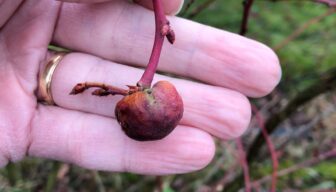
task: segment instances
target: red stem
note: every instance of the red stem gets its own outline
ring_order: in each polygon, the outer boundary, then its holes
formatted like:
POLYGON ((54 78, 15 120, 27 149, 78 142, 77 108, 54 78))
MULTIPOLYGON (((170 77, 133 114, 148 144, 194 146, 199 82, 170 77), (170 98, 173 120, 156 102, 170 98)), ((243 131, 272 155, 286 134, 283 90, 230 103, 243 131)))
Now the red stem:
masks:
POLYGON ((271 192, 275 192, 276 190, 277 177, 278 163, 279 165, 278 161, 277 154, 274 146, 270 138, 266 128, 265 125, 265 123, 262 117, 259 112, 258 108, 254 105, 252 105, 252 110, 255 114, 256 119, 262 131, 262 133, 266 141, 269 151, 270 152, 273 166, 272 180, 271 183, 271 192))
POLYGON ((154 43, 151 55, 147 66, 144 73, 141 78, 138 82, 137 85, 142 88, 150 88, 153 80, 154 75, 156 71, 158 64, 165 36, 169 38, 175 38, 173 37, 168 37, 174 35, 172 30, 170 28, 169 23, 164 13, 162 5, 161 0, 153 0, 153 5, 155 17, 155 23, 156 27, 155 32, 155 36, 154 43))
MULTIPOLYGON (((306 167, 311 167, 314 165, 331 158, 335 158, 336 156, 336 147, 333 147, 332 149, 326 152, 321 153, 316 156, 309 159, 300 163, 296 164, 295 164, 292 166, 278 171, 277 174, 279 177, 284 176, 299 170, 306 167)), ((252 186, 261 185, 266 182, 272 179, 273 176, 270 176, 268 175, 252 183, 252 186)), ((331 143, 330 146, 335 146, 335 144, 331 143)))
POLYGON ((251 184, 249 170, 249 166, 246 159, 246 152, 245 152, 243 144, 241 138, 237 138, 236 141, 236 143, 239 155, 240 162, 243 169, 245 185, 245 192, 251 192, 251 184))

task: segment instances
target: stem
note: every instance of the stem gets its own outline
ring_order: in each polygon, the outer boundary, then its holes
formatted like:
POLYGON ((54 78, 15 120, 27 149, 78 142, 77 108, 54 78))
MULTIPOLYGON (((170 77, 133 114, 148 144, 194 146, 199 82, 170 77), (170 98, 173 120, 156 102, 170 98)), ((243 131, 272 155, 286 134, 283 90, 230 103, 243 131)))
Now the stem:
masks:
POLYGON ((254 0, 246 0, 242 3, 244 4, 244 8, 242 21, 241 25, 240 32, 239 34, 243 36, 245 35, 248 29, 248 20, 250 15, 250 11, 253 4, 254 0))
POLYGON ((237 138, 239 139, 236 139, 236 143, 239 155, 240 163, 242 167, 244 175, 245 187, 245 192, 251 192, 251 186, 249 170, 249 166, 246 160, 246 155, 243 144, 241 138, 237 138))
POLYGON ((153 4, 155 17, 155 23, 156 27, 155 32, 155 36, 154 43, 151 55, 147 66, 144 73, 139 81, 138 80, 137 86, 143 88, 150 88, 153 80, 154 75, 156 71, 158 64, 165 36, 167 36, 168 39, 170 43, 173 43, 175 38, 174 33, 170 28, 169 23, 164 14, 162 5, 161 0, 153 0, 153 4))
MULTIPOLYGON (((306 167, 310 167, 323 161, 331 158, 335 158, 336 156, 336 147, 335 147, 329 151, 322 153, 318 155, 317 156, 297 164, 295 164, 292 166, 278 171, 277 174, 280 177, 287 175, 291 173, 299 170, 306 167)), ((260 185, 270 180, 272 180, 273 175, 268 175, 252 183, 253 186, 260 185)))
POLYGON ((252 105, 252 110, 255 114, 255 116, 259 125, 259 126, 262 131, 263 136, 266 142, 271 156, 273 169, 272 175, 271 186, 270 192, 276 192, 277 174, 279 164, 276 149, 275 151, 275 147, 267 131, 267 128, 265 127, 265 123, 263 118, 259 112, 258 108, 254 105, 252 105))
MULTIPOLYGON (((90 88, 100 88, 91 93, 94 95, 100 96, 115 95, 123 95, 123 96, 127 95, 132 92, 132 90, 133 86, 129 86, 130 90, 129 91, 116 87, 108 85, 103 84, 103 83, 89 82, 87 82, 83 83, 79 83, 74 87, 70 93, 71 95, 75 95, 81 93, 90 88)), ((133 91, 134 93, 134 90, 133 91)))
POLYGON ((312 25, 313 25, 319 22, 323 19, 335 13, 336 13, 336 9, 330 8, 324 13, 313 18, 306 22, 295 30, 292 34, 291 34, 285 39, 278 44, 273 47, 274 50, 277 51, 281 49, 291 42, 296 38, 302 34, 306 29, 312 25))

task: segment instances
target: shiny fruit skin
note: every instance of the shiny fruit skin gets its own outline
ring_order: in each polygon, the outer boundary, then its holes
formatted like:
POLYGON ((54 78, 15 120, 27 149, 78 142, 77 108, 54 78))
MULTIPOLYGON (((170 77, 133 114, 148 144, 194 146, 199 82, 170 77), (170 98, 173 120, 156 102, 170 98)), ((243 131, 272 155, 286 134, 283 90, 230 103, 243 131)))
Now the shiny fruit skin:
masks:
POLYGON ((158 140, 163 138, 173 131, 173 129, 177 126, 183 115, 183 103, 182 99, 173 85, 166 81, 158 81, 151 89, 147 89, 133 93, 124 97, 123 99, 118 102, 115 111, 116 117, 126 135, 133 139, 140 141, 145 141, 158 140))

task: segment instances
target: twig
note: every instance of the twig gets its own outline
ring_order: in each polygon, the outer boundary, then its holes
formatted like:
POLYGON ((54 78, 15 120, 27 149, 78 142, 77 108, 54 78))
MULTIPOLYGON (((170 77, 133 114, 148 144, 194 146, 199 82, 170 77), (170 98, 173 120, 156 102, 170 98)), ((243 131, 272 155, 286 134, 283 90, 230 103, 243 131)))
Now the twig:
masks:
MULTIPOLYGON (((311 166, 317 164, 322 161, 327 159, 336 157, 336 147, 335 147, 331 150, 320 154, 316 157, 314 157, 310 159, 295 165, 288 168, 283 169, 277 172, 277 174, 279 177, 284 176, 291 173, 306 167, 311 166)), ((252 186, 255 186, 260 185, 272 179, 272 175, 268 175, 256 181, 252 182, 252 186)))
MULTIPOLYGON (((276 190, 277 175, 278 163, 277 155, 275 149, 275 148, 266 130, 264 121, 255 105, 252 105, 252 109, 255 114, 256 118, 257 121, 262 131, 262 133, 266 141, 271 155, 273 167, 272 179, 271 188, 271 192, 275 192, 276 190)), ((240 154, 241 162, 243 168, 244 174, 245 187, 245 191, 251 191, 250 181, 249 170, 249 166, 246 159, 246 153, 245 153, 241 139, 237 139, 236 141, 238 149, 240 154)), ((240 31, 240 35, 245 36, 246 33, 248 29, 248 20, 250 15, 250 11, 252 7, 254 0, 244 0, 243 4, 244 4, 243 18, 242 19, 240 31)))
POLYGON ((250 11, 252 7, 254 0, 244 0, 243 3, 244 8, 242 20, 239 34, 244 36, 246 33, 248 29, 248 20, 250 15, 250 11))
POLYGON ((93 88, 97 88, 96 90, 92 92, 92 95, 100 96, 115 95, 121 95, 125 96, 125 95, 129 94, 129 91, 124 89, 108 85, 102 84, 104 83, 90 82, 87 82, 83 83, 79 83, 72 89, 70 93, 71 95, 75 95, 81 93, 82 93, 88 89, 93 88))
POLYGON ((256 106, 254 105, 252 105, 252 110, 255 114, 255 116, 260 127, 262 131, 262 133, 266 141, 269 151, 271 155, 273 170, 272 175, 271 188, 271 192, 275 192, 276 191, 277 175, 278 166, 279 164, 276 151, 274 145, 271 140, 267 131, 266 126, 265 128, 265 123, 256 106))
POLYGON ((238 174, 236 170, 239 168, 239 164, 235 164, 232 166, 227 170, 225 175, 212 187, 212 191, 225 191, 225 188, 226 184, 231 182, 235 179, 238 174))
MULTIPOLYGON (((301 106, 313 99, 317 96, 321 94, 336 88, 336 68, 333 68, 328 71, 319 75, 315 82, 303 90, 298 93, 294 98, 290 100, 284 108, 278 112, 273 114, 267 121, 265 125, 269 134, 273 132, 280 123, 291 115, 301 106)), ((250 163, 257 158, 260 148, 263 144, 265 140, 263 138, 262 133, 257 136, 257 137, 252 144, 247 156, 248 162, 250 163)))
MULTIPOLYGON (((275 113, 266 121, 265 126, 269 134, 270 134, 276 129, 278 125, 290 116, 301 106, 305 104, 321 94, 336 88, 336 68, 333 68, 325 73, 320 74, 318 79, 308 87, 301 91, 292 99, 288 103, 284 108, 275 113)), ((252 143, 247 155, 247 160, 251 165, 255 159, 259 156, 260 148, 264 143, 265 141, 262 133, 259 133, 256 138, 252 143)), ((232 191, 236 191, 240 188, 242 184, 243 176, 239 175, 236 179, 229 183, 227 185, 225 189, 229 192, 232 191)))
POLYGON ((334 8, 330 8, 324 13, 323 14, 313 18, 309 20, 295 30, 294 32, 281 42, 273 47, 274 50, 277 51, 279 50, 288 44, 300 35, 309 27, 314 24, 318 23, 319 22, 326 17, 336 12, 336 9, 334 8))
POLYGON ((245 186, 245 192, 250 192, 251 190, 251 186, 249 170, 249 166, 246 160, 246 155, 243 144, 241 138, 237 138, 239 139, 236 139, 236 143, 239 155, 240 163, 242 167, 244 176, 245 186))

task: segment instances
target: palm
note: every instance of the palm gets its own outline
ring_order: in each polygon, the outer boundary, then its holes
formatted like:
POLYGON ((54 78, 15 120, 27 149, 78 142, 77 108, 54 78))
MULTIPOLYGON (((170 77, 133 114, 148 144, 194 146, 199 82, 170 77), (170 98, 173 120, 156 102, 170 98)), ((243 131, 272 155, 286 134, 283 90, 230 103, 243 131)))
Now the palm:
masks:
MULTIPOLYGON (((250 116, 250 107, 245 95, 256 97, 270 92, 279 80, 280 72, 277 59, 268 48, 256 42, 232 34, 174 17, 169 18, 178 36, 176 44, 172 46, 166 44, 159 66, 160 70, 200 80, 208 84, 204 84, 157 75, 155 80, 168 79, 176 85, 185 103, 185 113, 180 126, 168 137, 159 141, 142 143, 131 140, 124 135, 113 116, 115 103, 121 98, 117 96, 101 99, 85 94, 74 96, 67 94, 76 83, 86 81, 98 81, 121 87, 128 84, 135 84, 141 75, 142 70, 117 63, 125 63, 144 67, 151 49, 154 25, 152 21, 152 12, 122 0, 114 0, 105 4, 85 5, 63 4, 62 9, 59 2, 26 0, 1 29, 0 36, 0 166, 6 164, 8 160, 14 161, 22 159, 26 154, 36 156, 71 162, 87 168, 116 171, 127 171, 154 174, 181 173, 200 169, 210 161, 214 153, 213 139, 210 134, 226 140, 240 135, 246 129, 250 116), (38 103, 36 97, 38 72, 47 61, 49 53, 47 47, 51 41, 80 53, 69 53, 61 62, 55 72, 52 83, 53 98, 58 106, 46 106, 38 103), (133 14, 127 15, 127 11, 133 14)), ((0 23, 3 16, 0 11, 0 23)))
POLYGON ((37 87, 37 76, 40 64, 46 59, 47 52, 47 48, 52 36, 54 24, 56 20, 58 6, 48 6, 48 13, 46 9, 43 14, 38 16, 35 14, 41 12, 42 3, 38 3, 33 6, 31 1, 24 4, 18 12, 12 16, 1 30, 0 39, 1 50, 0 54, 1 62, 1 80, 0 84, 3 90, 0 94, 1 111, 0 141, 6 142, 0 146, 13 145, 12 152, 8 157, 12 160, 19 160, 25 156, 30 141, 29 134, 30 136, 31 123, 36 113, 37 105, 35 94, 37 87), (1 137, 11 136, 8 138, 1 138, 1 137))

